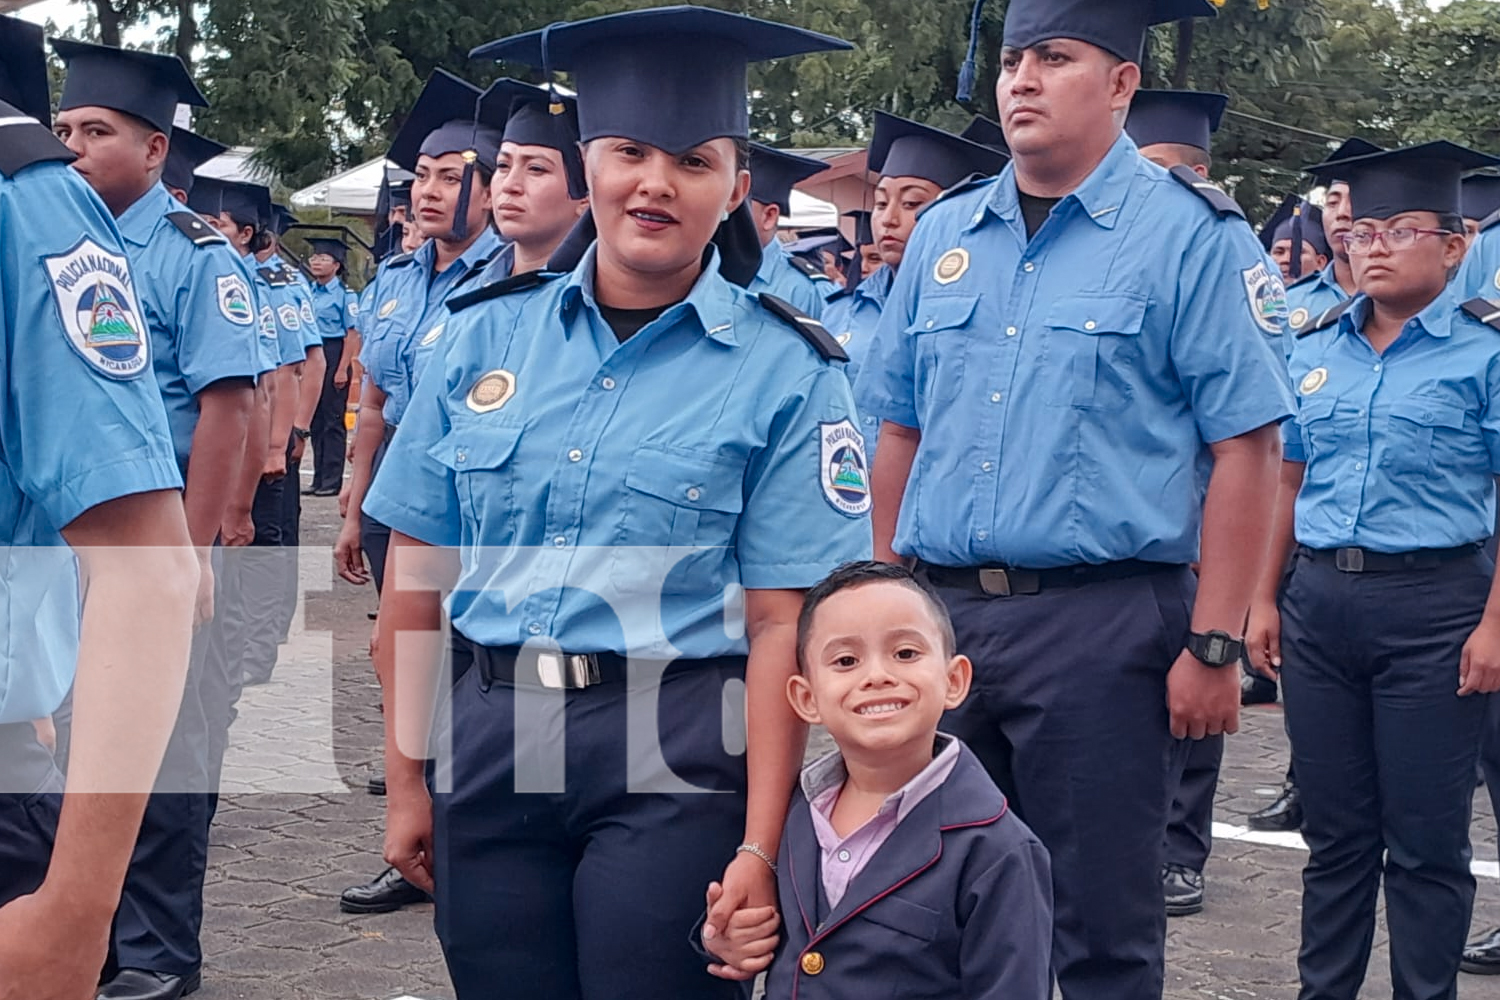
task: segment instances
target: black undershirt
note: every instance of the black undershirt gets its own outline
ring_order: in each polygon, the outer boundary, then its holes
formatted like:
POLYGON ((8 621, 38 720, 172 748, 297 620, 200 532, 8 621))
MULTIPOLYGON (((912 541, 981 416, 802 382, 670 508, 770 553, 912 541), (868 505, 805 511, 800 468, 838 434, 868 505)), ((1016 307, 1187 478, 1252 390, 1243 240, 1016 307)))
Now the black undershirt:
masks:
POLYGON ((1032 196, 1018 190, 1020 206, 1025 224, 1028 241, 1032 238, 1045 222, 1054 206, 1062 199, 1058 198, 1043 198, 1032 196))
POLYGON ((622 344, 632 337, 647 325, 662 315, 671 304, 643 309, 625 309, 606 306, 601 303, 599 309, 602 317, 622 344))

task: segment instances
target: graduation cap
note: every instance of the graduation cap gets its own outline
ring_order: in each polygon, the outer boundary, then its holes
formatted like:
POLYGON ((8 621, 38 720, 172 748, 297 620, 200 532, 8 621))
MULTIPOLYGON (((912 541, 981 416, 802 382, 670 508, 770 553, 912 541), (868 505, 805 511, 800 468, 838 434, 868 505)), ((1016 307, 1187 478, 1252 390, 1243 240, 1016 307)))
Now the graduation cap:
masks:
POLYGON ((1461 213, 1465 219, 1483 221, 1500 211, 1500 176, 1477 174, 1464 179, 1461 186, 1461 213))
POLYGON ((262 185, 207 177, 199 177, 189 197, 188 207, 202 215, 215 217, 223 213, 229 214, 236 222, 251 225, 258 231, 270 228, 273 212, 270 188, 262 185))
POLYGON ((198 135, 188 130, 174 126, 170 135, 170 144, 162 176, 163 183, 169 188, 191 193, 195 183, 195 171, 204 164, 227 151, 229 147, 198 135))
MULTIPOLYGON (((1129 62, 1140 62, 1147 30, 1153 25, 1192 18, 1217 16, 1217 8, 1207 0, 1012 0, 1004 16, 1003 45, 1008 48, 1026 49, 1050 40, 1062 38, 1086 42, 1129 62)), ((977 0, 976 9, 985 1, 977 0)), ((978 12, 973 19, 977 27, 978 12)))
POLYGON ((331 257, 341 265, 347 265, 348 248, 343 240, 331 238, 308 238, 307 242, 310 249, 310 256, 325 254, 331 257))
POLYGON ((784 244, 784 250, 793 255, 806 255, 810 257, 817 251, 827 250, 840 254, 853 248, 836 227, 802 230, 798 239, 784 244))
POLYGON ((843 217, 853 219, 855 230, 854 244, 856 248, 875 244, 872 226, 872 211, 863 210, 854 210, 843 213, 843 217))
POLYGON ((552 24, 547 28, 494 41, 474 49, 470 57, 519 62, 540 69, 546 76, 557 70, 572 71, 579 96, 580 139, 584 142, 609 135, 632 139, 676 155, 717 137, 748 138, 748 64, 811 52, 851 49, 850 43, 823 34, 708 7, 682 5, 624 12, 573 22, 552 24))
POLYGON ((783 214, 790 214, 791 190, 797 184, 830 168, 826 162, 752 142, 750 146, 751 199, 760 203, 777 205, 783 214))
POLYGON ((290 227, 301 222, 286 205, 273 203, 271 207, 271 228, 278 237, 283 236, 290 227))
POLYGON ((170 135, 178 103, 199 107, 210 106, 177 56, 98 45, 54 37, 51 45, 68 68, 58 108, 63 111, 84 107, 100 107, 131 115, 170 135))
POLYGON ((390 209, 402 207, 410 209, 412 205, 412 181, 402 181, 389 184, 388 198, 390 209))
POLYGON ((50 104, 44 48, 44 32, 40 27, 10 16, 0 16, 0 100, 46 125, 50 125, 50 104))
POLYGON ((538 146, 553 149, 560 153, 567 178, 570 198, 578 200, 588 196, 579 141, 578 102, 573 98, 548 94, 535 88, 529 88, 536 93, 516 97, 511 105, 502 140, 524 146, 538 146))
POLYGON ((1293 193, 1285 197, 1277 210, 1258 233, 1260 241, 1267 253, 1271 253, 1276 244, 1286 240, 1292 243, 1289 266, 1293 279, 1302 277, 1302 247, 1304 243, 1313 247, 1315 253, 1327 257, 1330 252, 1323 230, 1321 210, 1302 199, 1301 195, 1293 193))
POLYGON ((1349 183, 1352 218, 1385 219, 1404 212, 1427 211, 1441 214, 1461 214, 1460 179, 1464 172, 1500 164, 1500 159, 1468 149, 1447 141, 1437 141, 1397 150, 1378 152, 1325 165, 1349 183))
POLYGON ((922 178, 946 189, 975 174, 990 175, 998 173, 1009 158, 991 148, 938 129, 877 110, 872 141, 868 154, 868 169, 885 176, 922 178))
POLYGON ((1137 146, 1142 148, 1159 144, 1177 144, 1208 151, 1211 143, 1211 135, 1218 130, 1229 101, 1228 95, 1206 92, 1159 90, 1139 90, 1133 99, 1124 128, 1137 146))
POLYGON ((960 138, 986 146, 1009 157, 1008 147, 1002 128, 999 124, 983 116, 976 115, 967 127, 959 134, 960 138))
POLYGON ((477 163, 493 165, 497 159, 509 103, 500 94, 486 103, 480 89, 440 69, 434 71, 393 142, 388 157, 404 169, 415 172, 420 156, 437 158, 454 153, 462 154, 465 165, 450 238, 455 241, 464 241, 469 235, 467 216, 477 163))
POLYGON ((1303 170, 1320 183, 1329 185, 1348 179, 1336 165, 1350 159, 1364 156, 1384 151, 1381 147, 1357 137, 1351 137, 1344 142, 1321 162, 1303 170))

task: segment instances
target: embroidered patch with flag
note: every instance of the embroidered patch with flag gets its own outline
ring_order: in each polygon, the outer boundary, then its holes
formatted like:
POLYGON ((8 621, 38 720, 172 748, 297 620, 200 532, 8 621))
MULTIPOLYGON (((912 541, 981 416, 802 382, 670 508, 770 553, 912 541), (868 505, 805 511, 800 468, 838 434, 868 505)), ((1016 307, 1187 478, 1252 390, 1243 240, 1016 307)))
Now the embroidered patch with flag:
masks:
POLYGON ((850 517, 859 517, 868 513, 872 505, 869 478, 869 470, 863 437, 850 420, 845 419, 832 423, 820 423, 819 428, 820 450, 820 481, 825 498, 837 511, 850 517))
POLYGON ((313 310, 309 302, 303 301, 300 308, 300 314, 302 322, 310 326, 315 322, 313 310))
POLYGON ((351 317, 357 317, 360 313, 360 307, 357 299, 351 298, 348 302, 348 310, 351 317))
POLYGON ((274 310, 267 305, 262 307, 259 316, 259 333, 263 339, 274 342, 278 339, 278 334, 274 310))
POLYGON ((136 377, 150 366, 149 335, 134 293, 132 279, 125 256, 108 252, 86 236, 67 253, 43 259, 64 329, 71 346, 92 368, 109 377, 122 380, 136 377))
POLYGON ((1287 311, 1286 291, 1279 275, 1273 275, 1264 261, 1241 272, 1249 306, 1252 316, 1263 331, 1270 334, 1281 334, 1283 320, 1287 311))
POLYGON ((245 326, 252 325, 256 319, 250 299, 250 293, 247 283, 237 275, 227 275, 216 278, 218 304, 221 314, 234 325, 245 326))
POLYGON ((278 311, 278 316, 283 327, 291 331, 301 330, 301 322, 297 308, 290 304, 283 304, 278 311))

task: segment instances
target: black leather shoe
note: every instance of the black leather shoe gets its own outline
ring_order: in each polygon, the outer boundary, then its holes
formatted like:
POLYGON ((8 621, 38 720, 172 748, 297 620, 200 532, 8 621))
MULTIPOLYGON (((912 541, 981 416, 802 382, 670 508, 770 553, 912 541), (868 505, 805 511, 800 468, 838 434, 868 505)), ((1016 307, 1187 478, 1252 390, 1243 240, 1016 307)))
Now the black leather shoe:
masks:
POLYGON ((1204 907, 1204 891, 1205 883, 1202 874, 1184 866, 1168 863, 1163 867, 1162 876, 1166 913, 1168 917, 1186 916, 1201 912, 1204 907))
POLYGON ((387 787, 384 773, 380 773, 372 776, 367 783, 367 790, 370 795, 382 797, 387 795, 387 787))
POLYGON ((1500 975, 1500 927, 1489 931, 1469 943, 1463 951, 1460 966, 1461 971, 1477 975, 1500 975))
POLYGON ((185 976, 179 976, 134 969, 123 969, 108 983, 100 987, 96 1000, 178 1000, 197 991, 201 985, 201 975, 198 971, 185 976))
POLYGON ((340 488, 336 487, 324 487, 311 489, 304 491, 304 495, 309 496, 323 498, 329 498, 338 496, 340 492, 340 488))
POLYGON ((406 906, 431 901, 431 897, 424 891, 407 881, 393 866, 387 869, 370 883, 345 890, 341 896, 340 905, 341 912, 353 914, 372 914, 394 912, 406 906))
POLYGON ((1277 700, 1277 684, 1273 681, 1258 674, 1243 673, 1241 683, 1241 706, 1248 706, 1264 704, 1274 704, 1277 700))
POLYGON ((1300 830, 1303 819, 1303 812, 1300 800, 1300 792, 1294 784, 1285 784, 1282 795, 1269 806, 1247 817, 1247 824, 1252 830, 1289 832, 1300 830))

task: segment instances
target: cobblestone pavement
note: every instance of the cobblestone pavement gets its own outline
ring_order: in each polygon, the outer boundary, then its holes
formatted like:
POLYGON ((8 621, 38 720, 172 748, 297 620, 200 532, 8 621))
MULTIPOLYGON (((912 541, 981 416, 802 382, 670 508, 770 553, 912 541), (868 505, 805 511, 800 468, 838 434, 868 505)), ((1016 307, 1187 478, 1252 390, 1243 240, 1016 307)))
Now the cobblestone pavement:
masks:
MULTIPOLYGON (((430 905, 388 915, 347 917, 337 910, 340 891, 381 871, 382 801, 364 793, 365 780, 379 769, 379 694, 366 655, 374 590, 332 582, 331 556, 308 553, 302 569, 307 599, 298 621, 306 630, 285 647, 273 682, 246 691, 226 773, 227 787, 214 832, 206 898, 204 1000, 387 1000, 407 996, 429 1000, 452 998, 431 926, 430 905)), ((1171 1000, 1246 1000, 1295 997, 1301 849, 1221 838, 1208 868, 1208 908, 1200 915, 1170 922, 1166 996, 1171 1000)), ((1243 818, 1276 795, 1287 758, 1279 708, 1247 710, 1242 733, 1228 743, 1216 817, 1227 828, 1243 828, 1243 818)), ((1475 850, 1482 869, 1475 923, 1500 925, 1500 882, 1494 878, 1495 826, 1486 795, 1476 797, 1475 850)), ((332 500, 307 500, 304 542, 331 545, 338 521, 332 500)), ((1383 926, 1363 998, 1390 997, 1383 926)), ((1462 1000, 1500 1000, 1500 980, 1464 977, 1459 988, 1462 1000)))

